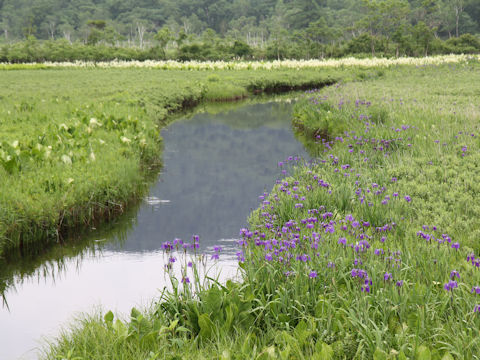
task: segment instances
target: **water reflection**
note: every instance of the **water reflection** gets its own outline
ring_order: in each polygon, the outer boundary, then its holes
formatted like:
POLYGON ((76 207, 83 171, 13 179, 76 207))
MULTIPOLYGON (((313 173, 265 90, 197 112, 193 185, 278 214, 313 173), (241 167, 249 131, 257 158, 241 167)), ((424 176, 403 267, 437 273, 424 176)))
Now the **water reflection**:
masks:
POLYGON ((142 202, 111 224, 68 245, 52 247, 39 256, 11 259, 0 264, 0 292, 9 308, 0 309, 0 358, 14 359, 35 346, 37 340, 43 335, 58 333, 58 327, 78 311, 89 311, 95 305, 102 304, 104 308, 126 311, 137 303, 153 298, 166 283, 164 276, 165 259, 160 249, 163 242, 179 238, 187 240, 194 234, 200 235, 200 251, 207 252, 215 245, 221 244, 225 254, 219 266, 225 276, 233 275, 235 268, 233 254, 237 251, 235 242, 239 229, 244 226, 251 210, 257 207, 259 194, 270 190, 276 178, 280 175, 277 162, 291 155, 307 156, 304 150, 292 133, 290 123, 291 104, 285 103, 248 104, 250 105, 225 110, 225 104, 215 108, 209 107, 202 113, 176 121, 162 132, 164 143, 164 167, 158 179, 142 202))
MULTIPOLYGON (((175 122, 163 132, 165 147, 164 155, 165 165, 159 181, 151 190, 148 200, 138 211, 137 224, 121 247, 122 251, 152 251, 160 248, 162 242, 178 237, 187 240, 194 234, 200 234, 203 247, 214 246, 219 239, 230 239, 238 235, 239 228, 245 225, 249 212, 258 205, 258 196, 266 190, 270 190, 275 179, 279 174, 276 161, 285 159, 288 155, 305 155, 302 145, 295 141, 290 129, 290 105, 270 103, 253 105, 227 113, 220 113, 213 117, 209 114, 197 114, 194 119, 175 122)), ((110 249, 120 249, 116 243, 110 249)))
POLYGON ((64 244, 60 244, 42 249, 38 249, 34 253, 22 255, 17 252, 10 253, 8 259, 0 259, 0 292, 4 307, 9 307, 7 294, 17 293, 17 289, 26 281, 35 281, 39 284, 48 278, 53 283, 64 274, 70 271, 80 271, 83 259, 102 256, 106 243, 120 245, 124 243, 129 231, 133 226, 132 221, 140 206, 140 202, 131 206, 125 214, 94 232, 80 234, 67 240, 64 244))

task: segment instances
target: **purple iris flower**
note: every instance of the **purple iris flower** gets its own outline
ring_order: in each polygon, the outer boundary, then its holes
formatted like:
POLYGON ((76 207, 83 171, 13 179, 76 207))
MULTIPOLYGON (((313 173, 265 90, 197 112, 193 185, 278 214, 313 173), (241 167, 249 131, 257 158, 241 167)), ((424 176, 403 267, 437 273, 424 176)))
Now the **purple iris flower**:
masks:
POLYGON ((243 251, 240 251, 236 253, 237 258, 239 262, 244 262, 245 260, 245 259, 243 251))
POLYGON ((335 231, 335 229, 333 225, 329 225, 325 227, 325 232, 328 233, 334 233, 335 231))
POLYGON ((363 292, 370 293, 371 290, 369 285, 367 284, 363 286, 362 285, 361 290, 363 292))
POLYGON ((454 288, 458 288, 458 283, 455 281, 452 280, 448 282, 449 283, 444 284, 444 289, 447 291, 453 291, 454 288))
POLYGON ((455 277, 459 279, 460 279, 460 275, 458 271, 454 270, 452 271, 451 271, 450 275, 450 279, 452 279, 452 281, 455 277))
POLYGON ((300 255, 296 257, 296 260, 300 261, 305 262, 309 261, 311 259, 309 255, 305 254, 301 255, 300 255))

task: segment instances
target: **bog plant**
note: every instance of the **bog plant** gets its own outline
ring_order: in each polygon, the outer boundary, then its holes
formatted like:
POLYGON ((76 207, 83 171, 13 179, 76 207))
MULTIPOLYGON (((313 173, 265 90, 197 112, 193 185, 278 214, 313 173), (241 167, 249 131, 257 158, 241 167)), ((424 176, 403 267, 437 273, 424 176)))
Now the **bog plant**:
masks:
MULTIPOLYGON (((125 60, 103 61, 82 61, 78 60, 73 62, 64 61, 36 63, 25 63, 21 64, 11 63, 0 63, 0 69, 6 70, 25 69, 68 68, 148 68, 168 70, 258 70, 291 69, 334 68, 356 67, 367 68, 386 68, 401 65, 409 65, 418 66, 448 64, 455 64, 467 62, 479 62, 479 56, 474 54, 468 55, 461 54, 457 55, 449 54, 451 55, 441 55, 421 57, 381 58, 363 58, 347 57, 339 59, 334 59, 288 60, 256 61, 201 61, 191 60, 187 61, 167 60, 149 60, 137 61, 125 60)), ((211 81, 212 77, 208 80, 211 81)))
MULTIPOLYGON (((266 359, 362 359, 478 359, 480 352, 480 280, 479 209, 474 200, 480 192, 477 169, 480 165, 477 93, 479 89, 478 64, 463 64, 459 66, 433 66, 389 69, 380 78, 348 83, 308 93, 296 105, 293 124, 302 140, 306 141, 316 160, 308 163, 293 156, 278 163, 281 176, 270 192, 261 194, 259 207, 249 217, 249 227, 240 230, 237 256, 242 277, 241 282, 220 283, 189 275, 198 265, 174 261, 168 263, 181 268, 182 279, 174 282, 173 292, 164 294, 146 315, 150 329, 157 322, 154 342, 147 346, 136 334, 133 318, 121 324, 139 339, 126 341, 114 334, 113 326, 92 318, 54 345, 47 357, 62 356, 72 349, 74 355, 85 358, 123 353, 124 349, 141 356, 239 359, 243 358, 266 359), (102 350, 97 337, 115 341, 114 349, 102 350), (160 340, 166 330, 170 337, 168 342, 160 340)), ((190 243, 165 243, 164 248, 170 257, 174 248, 195 254, 196 238, 190 243)), ((221 255, 218 247, 211 256, 215 260, 221 255)))

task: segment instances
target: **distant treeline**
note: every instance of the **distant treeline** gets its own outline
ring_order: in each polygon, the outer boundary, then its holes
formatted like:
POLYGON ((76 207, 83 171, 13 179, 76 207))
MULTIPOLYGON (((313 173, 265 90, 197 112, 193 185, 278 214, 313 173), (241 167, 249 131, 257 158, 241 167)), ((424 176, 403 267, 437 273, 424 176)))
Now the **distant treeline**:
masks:
POLYGON ((0 0, 0 60, 12 62, 42 61, 134 59, 224 60, 239 58, 271 59, 340 57, 349 55, 378 56, 419 56, 434 54, 479 52, 480 16, 480 0, 204 0, 0 0))
POLYGON ((399 56, 418 56, 457 53, 467 54, 480 53, 480 39, 470 34, 464 34, 459 37, 443 40, 432 37, 419 39, 412 36, 401 42, 397 42, 381 37, 374 37, 368 34, 364 34, 351 40, 334 44, 318 44, 296 41, 287 41, 271 44, 264 48, 252 47, 245 43, 240 41, 229 42, 221 38, 216 38, 210 42, 199 39, 190 43, 167 49, 157 44, 146 48, 114 46, 102 43, 91 45, 78 42, 71 43, 63 39, 55 40, 37 40, 33 38, 23 41, 1 45, 0 50, 0 62, 18 63, 35 62, 59 62, 80 60, 89 61, 134 60, 165 60, 169 59, 184 60, 231 60, 240 59, 249 60, 254 59, 259 60, 329 58, 336 58, 348 56, 365 57, 371 56, 374 48, 374 55, 390 57, 399 56))

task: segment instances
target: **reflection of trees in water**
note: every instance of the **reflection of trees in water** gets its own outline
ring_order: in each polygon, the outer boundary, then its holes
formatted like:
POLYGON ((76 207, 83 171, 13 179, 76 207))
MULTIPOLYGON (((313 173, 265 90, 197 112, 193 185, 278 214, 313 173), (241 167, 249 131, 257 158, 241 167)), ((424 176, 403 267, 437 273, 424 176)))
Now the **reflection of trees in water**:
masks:
POLYGON ((315 139, 307 137, 303 132, 295 129, 293 129, 294 134, 296 139, 301 143, 303 144, 304 148, 308 154, 310 158, 316 158, 320 156, 323 152, 324 147, 323 147, 321 143, 321 139, 315 139))
POLYGON ((290 123, 291 119, 292 100, 284 95, 277 98, 265 97, 266 98, 259 97, 243 100, 239 109, 239 103, 208 103, 200 105, 195 111, 184 117, 188 119, 194 118, 197 123, 197 116, 207 115, 204 121, 211 123, 218 123, 229 126, 233 129, 255 129, 261 127, 270 127, 274 128, 283 127, 286 122, 290 123))
POLYGON ((108 243, 115 243, 120 244, 124 242, 133 226, 132 217, 134 217, 138 210, 139 204, 135 204, 128 211, 110 223, 104 225, 101 229, 91 232, 85 232, 66 239, 64 244, 57 244, 41 249, 31 249, 31 253, 21 255, 19 252, 9 254, 8 259, 0 259, 0 295, 2 298, 3 306, 8 308, 8 296, 7 292, 16 292, 16 286, 21 285, 25 281, 35 279, 39 282, 44 279, 48 279, 54 282, 74 266, 79 271, 83 260, 95 256, 100 256, 108 243))

